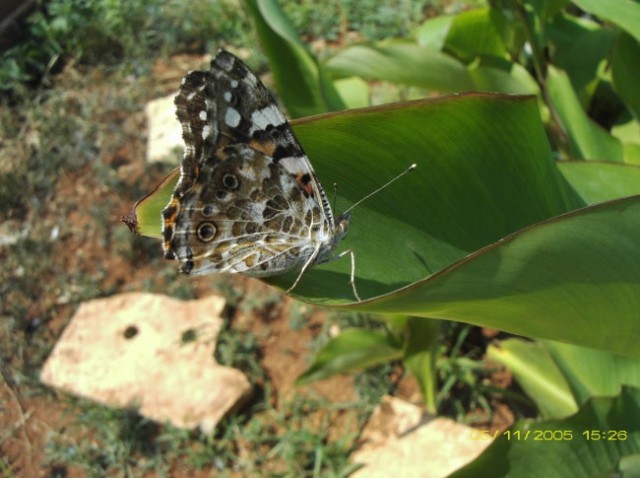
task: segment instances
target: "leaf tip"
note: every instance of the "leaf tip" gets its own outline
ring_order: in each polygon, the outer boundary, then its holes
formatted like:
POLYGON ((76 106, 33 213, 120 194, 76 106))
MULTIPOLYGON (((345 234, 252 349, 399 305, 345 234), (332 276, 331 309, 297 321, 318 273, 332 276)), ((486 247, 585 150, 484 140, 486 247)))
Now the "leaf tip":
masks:
POLYGON ((138 220, 135 205, 127 214, 120 217, 121 222, 125 224, 132 233, 139 235, 138 220))

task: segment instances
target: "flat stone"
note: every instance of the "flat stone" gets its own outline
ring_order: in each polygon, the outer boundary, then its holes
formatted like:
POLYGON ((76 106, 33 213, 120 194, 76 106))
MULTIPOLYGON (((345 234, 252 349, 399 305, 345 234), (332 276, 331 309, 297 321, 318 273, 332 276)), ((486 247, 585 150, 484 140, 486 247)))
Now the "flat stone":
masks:
POLYGON ((175 93, 168 96, 150 101, 145 107, 145 114, 147 119, 148 133, 146 156, 147 162, 171 161, 175 163, 176 157, 173 151, 177 148, 183 149, 184 145, 182 138, 182 129, 176 115, 176 108, 174 102, 175 93))
POLYGON ((424 416, 422 410, 418 407, 393 397, 384 397, 381 403, 376 409, 361 436, 363 444, 352 456, 352 462, 366 465, 350 476, 354 478, 384 478, 392 476, 407 478, 440 478, 445 477, 473 460, 490 444, 490 440, 478 440, 478 431, 446 418, 429 418, 424 416))
POLYGON ((183 428, 198 427, 205 432, 211 431, 225 414, 239 406, 251 394, 251 385, 241 371, 219 365, 213 357, 218 333, 223 322, 220 316, 225 302, 223 298, 214 296, 192 301, 182 301, 158 294, 138 293, 128 293, 82 303, 48 358, 41 373, 41 380, 48 385, 114 407, 136 407, 141 415, 157 421, 169 421, 175 426, 183 428))

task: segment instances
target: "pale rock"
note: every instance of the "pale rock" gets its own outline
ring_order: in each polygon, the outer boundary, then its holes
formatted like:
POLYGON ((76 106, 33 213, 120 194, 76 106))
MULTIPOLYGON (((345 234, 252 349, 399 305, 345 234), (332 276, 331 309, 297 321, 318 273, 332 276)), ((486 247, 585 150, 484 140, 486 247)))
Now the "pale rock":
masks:
POLYGON ((351 457, 352 462, 366 465, 350 476, 354 478, 384 478, 394 476, 405 478, 440 478, 445 477, 473 460, 490 444, 490 440, 480 440, 476 430, 446 418, 438 418, 426 419, 419 407, 392 397, 384 397, 381 403, 376 409, 361 436, 362 445, 351 457))
POLYGON ((219 316, 224 306, 224 299, 216 296, 190 301, 182 301, 158 294, 138 293, 127 293, 82 303, 44 365, 40 379, 47 385, 114 407, 136 407, 141 415, 160 422, 167 421, 178 427, 187 428, 199 427, 205 432, 211 431, 225 414, 241 405, 251 392, 251 385, 240 371, 217 364, 213 355, 218 334, 223 321, 219 316))
POLYGON ((175 156, 171 153, 177 148, 183 148, 184 144, 182 138, 182 129, 176 115, 176 108, 174 102, 175 93, 165 97, 156 99, 148 102, 145 108, 145 114, 147 119, 148 131, 148 136, 146 156, 148 162, 171 161, 175 161, 175 156))

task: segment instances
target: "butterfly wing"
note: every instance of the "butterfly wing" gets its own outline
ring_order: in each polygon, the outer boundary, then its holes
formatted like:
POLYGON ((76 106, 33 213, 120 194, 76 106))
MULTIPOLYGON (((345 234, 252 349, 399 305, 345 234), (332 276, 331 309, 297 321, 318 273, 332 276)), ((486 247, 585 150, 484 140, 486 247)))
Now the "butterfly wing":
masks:
POLYGON ((273 275, 298 266, 312 255, 320 243, 329 241, 334 230, 333 216, 325 194, 308 160, 284 116, 263 84, 238 58, 222 50, 214 59, 208 72, 192 71, 183 80, 175 101, 185 143, 185 153, 181 167, 181 176, 171 201, 163 211, 163 230, 165 257, 179 259, 183 272, 194 274, 213 272, 244 272, 250 275, 273 275))
MULTIPOLYGON (((326 196, 302 147, 297 140, 287 120, 264 85, 243 62, 229 52, 221 50, 212 61, 209 72, 193 71, 185 77, 175 100, 177 115, 182 126, 186 147, 182 167, 182 179, 177 188, 186 190, 191 184, 192 179, 198 176, 199 169, 208 156, 231 144, 243 143, 270 157, 296 178, 300 185, 324 207, 329 206, 326 196)), ((329 219, 333 222, 332 210, 328 207, 329 219)))

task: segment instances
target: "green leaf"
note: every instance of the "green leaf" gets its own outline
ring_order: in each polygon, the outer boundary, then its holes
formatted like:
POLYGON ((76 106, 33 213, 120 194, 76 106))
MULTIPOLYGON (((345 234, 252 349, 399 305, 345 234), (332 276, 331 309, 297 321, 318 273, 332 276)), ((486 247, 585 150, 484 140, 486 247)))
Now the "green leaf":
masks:
POLYGON ((588 117, 582 108, 579 101, 565 72, 549 66, 548 72, 547 85, 550 102, 562 123, 570 141, 574 158, 610 161, 623 161, 623 148, 619 141, 597 125, 588 117))
POLYGON ((640 167, 636 165, 590 161, 563 161, 558 163, 559 169, 574 189, 587 204, 594 204, 626 196, 640 194, 640 167))
POLYGON ((535 403, 542 416, 548 418, 564 417, 576 413, 579 408, 566 380, 546 348, 542 343, 529 342, 519 339, 508 339, 497 345, 490 345, 487 351, 488 358, 504 365, 513 373, 514 377, 526 393, 535 403))
POLYGON ((453 58, 439 51, 411 43, 396 42, 371 45, 358 45, 346 48, 340 51, 327 62, 326 68, 336 76, 359 76, 372 80, 382 80, 425 88, 443 92, 452 92, 469 91, 473 89, 473 83, 464 65, 453 58))
MULTIPOLYGON (((435 101, 421 101, 340 113, 296 122, 294 128, 325 186, 338 182, 337 214, 413 163, 419 164, 416 170, 353 210, 348 236, 342 245, 355 251, 357 284, 363 297, 371 297, 396 290, 447 267, 471 253, 519 229, 581 205, 557 171, 550 152, 535 100, 505 96, 469 95, 435 101)), ((348 284, 351 261, 344 259, 316 267, 304 275, 294 293, 309 300, 331 304, 353 299, 348 284)), ((268 280, 284 287, 289 287, 295 278, 295 273, 268 280)))
POLYGON ((265 53, 270 60, 271 69, 281 97, 292 117, 299 117, 344 109, 345 105, 331 81, 322 67, 300 39, 297 33, 277 2, 268 0, 244 0, 254 19, 258 35, 265 53))
POLYGON ((636 165, 640 165, 640 144, 624 144, 624 154, 625 162, 636 165))
POLYGON ((612 129, 612 134, 617 138, 624 143, 631 143, 640 145, 640 121, 631 119, 615 126, 612 129))
POLYGON ((518 64, 496 57, 484 57, 472 64, 467 68, 455 58, 434 49, 409 43, 394 42, 385 42, 375 45, 360 45, 346 48, 327 61, 327 68, 337 76, 357 75, 372 80, 383 80, 395 83, 404 84, 442 92, 452 92, 481 91, 520 94, 535 94, 539 92, 538 85, 525 68, 518 64))
POLYGON ((640 78, 640 43, 629 35, 624 33, 619 35, 611 56, 611 65, 614 88, 635 116, 636 120, 640 121, 640 88, 638 88, 638 78, 640 78))
POLYGON ((508 339, 498 346, 492 345, 488 350, 488 356, 508 367, 529 397, 533 399, 544 417, 562 417, 573 413, 590 398, 596 396, 611 396, 619 394, 622 386, 629 385, 640 388, 640 361, 617 355, 609 352, 552 341, 526 342, 520 339, 508 339))
POLYGON ((498 8, 495 4, 491 6, 489 17, 494 26, 496 32, 500 35, 502 43, 506 52, 507 58, 516 58, 520 57, 523 48, 527 39, 527 33, 524 22, 517 21, 517 14, 513 11, 514 3, 507 2, 507 8, 498 8))
POLYGON ((634 196, 589 207, 531 226, 471 255, 458 263, 399 292, 351 306, 352 309, 379 312, 391 311, 426 317, 460 321, 507 331, 524 336, 546 338, 607 350, 631 357, 640 358, 640 350, 637 346, 638 314, 640 307, 640 251, 636 243, 640 232, 640 197, 634 196))
POLYGON ((510 17, 514 19, 523 26, 526 45, 527 47, 525 52, 538 79, 542 78, 545 64, 545 48, 548 40, 547 23, 548 8, 551 3, 545 0, 523 0, 519 2, 507 2, 507 5, 511 5, 510 17))
POLYGON ((507 51, 491 14, 491 10, 486 8, 464 11, 455 16, 448 33, 444 47, 444 51, 451 53, 466 64, 478 56, 490 56, 505 59, 509 56, 507 51))
POLYGON ((566 5, 570 3, 569 0, 524 0, 524 3, 528 9, 532 12, 540 19, 542 23, 545 23, 556 16, 566 5))
POLYGON ((316 355, 311 366, 296 381, 297 385, 302 385, 340 373, 345 373, 402 358, 403 352, 399 343, 388 334, 355 328, 343 331, 324 346, 316 355))
MULTIPOLYGON (((572 48, 573 43, 576 39, 602 29, 601 25, 594 19, 583 16, 577 17, 566 12, 561 12, 552 18, 550 23, 546 27, 548 41, 553 45, 556 55, 561 52, 572 48)), ((553 61, 555 64, 555 55, 553 61)))
POLYGON ((620 394, 612 398, 597 397, 590 400, 573 417, 536 422, 520 421, 499 436, 482 455, 468 465, 449 476, 455 478, 492 476, 496 478, 503 477, 542 476, 552 478, 581 478, 607 476, 638 476, 633 474, 625 475, 618 473, 622 470, 635 469, 640 451, 640 390, 626 386, 620 394))
POLYGON ((609 1, 595 0, 572 0, 572 2, 582 9, 602 19, 607 20, 615 24, 633 36, 640 42, 640 3, 633 0, 613 0, 609 1))
POLYGON ((477 91, 509 93, 510 94, 539 94, 539 88, 536 81, 522 65, 505 60, 486 58, 469 67, 469 73, 474 82, 477 91))
POLYGON ((562 10, 566 9, 566 7, 570 6, 571 0, 542 0, 545 4, 545 8, 544 10, 546 14, 545 21, 549 21, 551 19, 556 17, 562 10))
POLYGON ((580 406, 590 398, 596 396, 613 396, 619 394, 624 385, 640 388, 640 361, 621 356, 608 352, 551 341, 545 341, 545 346, 570 386, 576 401, 580 406))
POLYGON ((435 50, 441 50, 444 45, 449 29, 455 18, 455 15, 440 15, 440 16, 429 18, 414 32, 414 36, 418 45, 426 47, 435 50))
POLYGON ((336 80, 334 84, 340 95, 343 100, 349 109, 365 107, 370 105, 370 89, 368 83, 358 77, 352 77, 336 80))
POLYGON ((570 79, 573 87, 577 94, 584 109, 588 108, 596 87, 599 81, 599 69, 603 63, 607 61, 616 37, 616 32, 599 28, 592 30, 587 29, 577 36, 572 38, 570 43, 566 44, 564 48, 559 48, 553 59, 554 65, 565 71, 570 79))
POLYGON ((423 396, 426 412, 433 414, 437 413, 437 405, 436 401, 437 387, 436 361, 438 356, 441 336, 441 322, 412 317, 407 322, 407 328, 406 332, 407 342, 404 357, 404 362, 407 370, 416 378, 423 396))
POLYGON ((121 218, 130 230, 136 234, 160 239, 162 236, 161 226, 162 228, 162 211, 168 204, 172 196, 179 178, 180 168, 176 168, 165 178, 150 192, 142 198, 136 202, 129 213, 121 218))
POLYGON ((625 163, 636 165, 640 165, 640 122, 637 120, 628 120, 627 122, 616 125, 612 129, 612 134, 623 143, 624 159, 625 163))

